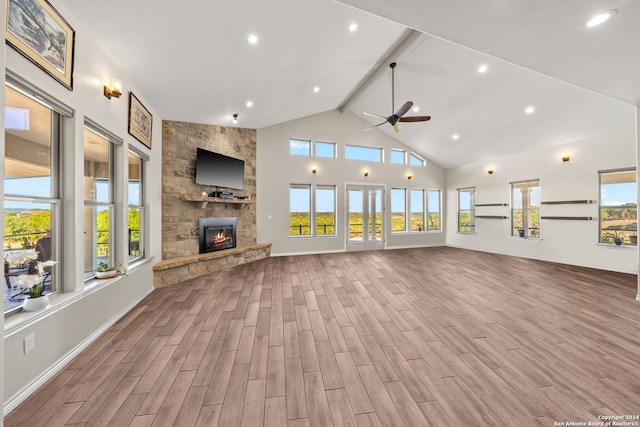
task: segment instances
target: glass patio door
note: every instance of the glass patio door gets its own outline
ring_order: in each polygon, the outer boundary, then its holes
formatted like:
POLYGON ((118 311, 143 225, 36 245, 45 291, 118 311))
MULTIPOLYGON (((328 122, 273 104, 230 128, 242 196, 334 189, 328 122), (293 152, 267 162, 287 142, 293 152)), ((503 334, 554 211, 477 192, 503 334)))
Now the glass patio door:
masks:
POLYGON ((347 225, 347 250, 350 251, 382 249, 384 246, 384 235, 383 231, 384 217, 383 201, 384 191, 383 187, 372 186, 347 185, 347 213, 346 217, 347 225))

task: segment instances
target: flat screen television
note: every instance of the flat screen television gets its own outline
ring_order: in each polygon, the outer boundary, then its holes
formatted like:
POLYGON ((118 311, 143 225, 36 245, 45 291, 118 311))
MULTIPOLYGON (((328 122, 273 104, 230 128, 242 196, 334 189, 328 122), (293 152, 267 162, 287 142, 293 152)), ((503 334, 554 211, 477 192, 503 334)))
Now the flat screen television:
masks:
POLYGON ((244 178, 244 161, 200 148, 197 148, 196 171, 196 184, 226 188, 243 190, 244 178))

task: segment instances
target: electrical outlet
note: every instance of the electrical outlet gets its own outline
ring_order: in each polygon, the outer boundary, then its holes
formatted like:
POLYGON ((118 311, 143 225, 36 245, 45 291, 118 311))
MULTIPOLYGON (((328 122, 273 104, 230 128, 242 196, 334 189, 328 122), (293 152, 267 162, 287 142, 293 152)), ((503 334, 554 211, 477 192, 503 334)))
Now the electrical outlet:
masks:
POLYGON ((32 332, 31 334, 25 337, 24 340, 24 354, 26 354, 30 352, 35 349, 35 336, 32 332))

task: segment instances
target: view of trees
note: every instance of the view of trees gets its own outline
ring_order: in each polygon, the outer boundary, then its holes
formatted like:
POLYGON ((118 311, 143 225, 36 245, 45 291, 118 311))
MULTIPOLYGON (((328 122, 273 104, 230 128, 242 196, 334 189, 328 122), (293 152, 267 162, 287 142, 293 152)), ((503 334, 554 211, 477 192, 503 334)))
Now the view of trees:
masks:
MULTIPOLYGON (((290 235, 310 235, 311 226, 309 213, 292 212, 290 215, 290 235)), ((335 226, 333 213, 318 213, 316 217, 316 235, 335 234, 335 226)), ((349 228, 350 238, 354 238, 362 235, 363 219, 362 213, 350 213, 349 228)), ((391 214, 392 231, 405 230, 405 214, 400 212, 391 214)), ((425 231, 422 214, 416 213, 411 215, 412 230, 417 232, 420 224, 422 231, 425 231)), ((431 230, 440 230, 440 219, 438 213, 433 213, 428 215, 428 225, 431 230)), ((381 214, 377 214, 376 231, 381 233, 381 214)))
POLYGON ((613 243, 615 238, 621 238, 624 244, 628 244, 637 245, 637 204, 629 203, 617 206, 604 206, 600 208, 601 224, 601 234, 600 241, 604 243, 613 243))

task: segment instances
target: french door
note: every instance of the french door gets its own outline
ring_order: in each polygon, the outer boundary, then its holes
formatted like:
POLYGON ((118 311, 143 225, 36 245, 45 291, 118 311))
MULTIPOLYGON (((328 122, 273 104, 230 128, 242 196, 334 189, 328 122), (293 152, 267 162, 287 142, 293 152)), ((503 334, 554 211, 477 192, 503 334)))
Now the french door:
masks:
POLYGON ((383 224, 385 223, 384 214, 384 188, 379 186, 355 185, 347 185, 347 210, 346 214, 347 242, 347 251, 353 251, 383 249, 384 245, 384 235, 383 224))

